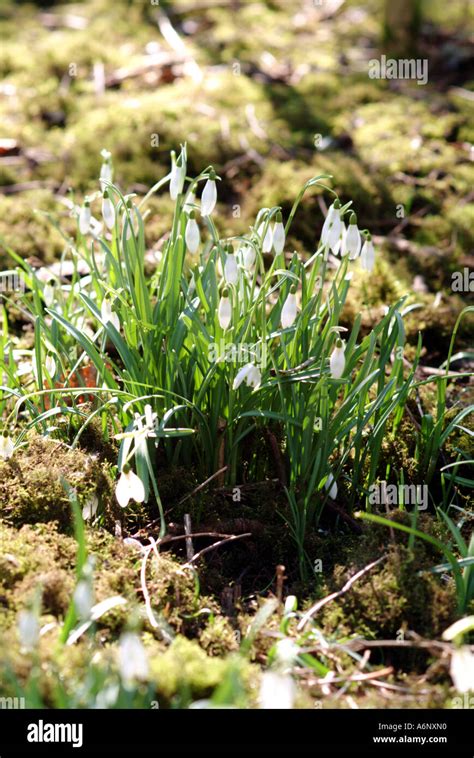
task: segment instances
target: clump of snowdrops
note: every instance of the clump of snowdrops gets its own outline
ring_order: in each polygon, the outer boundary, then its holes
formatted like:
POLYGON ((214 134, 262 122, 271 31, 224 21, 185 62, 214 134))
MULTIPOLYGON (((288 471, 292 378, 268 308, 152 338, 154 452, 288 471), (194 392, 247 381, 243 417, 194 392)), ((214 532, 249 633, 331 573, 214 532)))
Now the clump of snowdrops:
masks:
POLYGON ((76 238, 65 237, 65 251, 59 268, 35 270, 13 253, 27 287, 21 298, 22 309, 34 323, 35 341, 28 369, 18 373, 19 358, 3 330, 4 374, 7 380, 1 410, 5 418, 11 398, 17 401, 7 418, 5 436, 0 439, 0 456, 10 457, 32 424, 46 434, 63 434, 74 448, 91 421, 100 418, 105 440, 111 434, 121 442, 117 465, 116 498, 123 508, 154 497, 164 519, 159 492, 158 445, 169 462, 193 467, 204 479, 225 465, 228 484, 265 477, 258 454, 248 441, 268 429, 279 430, 289 506, 286 516, 304 564, 303 542, 308 526, 314 524, 328 499, 336 500, 343 478, 354 502, 376 477, 382 441, 387 428, 397 429, 413 379, 418 356, 408 377, 403 372, 404 299, 387 306, 385 315, 369 335, 360 336, 361 316, 347 329, 339 324, 352 277, 367 277, 376 260, 370 231, 360 229, 350 202, 344 205, 324 183, 328 176, 315 177, 304 185, 286 219, 279 207, 261 209, 247 234, 223 239, 219 233, 216 207, 220 180, 211 166, 194 178, 187 175, 186 146, 172 156, 171 169, 143 198, 124 194, 114 181, 111 155, 105 152, 97 190, 78 205, 71 201, 71 212, 78 222, 76 238), (305 191, 323 188, 333 197, 313 253, 305 257, 287 246, 288 233, 305 191), (148 201, 156 192, 168 190, 175 205, 169 232, 158 252, 146 253, 145 234, 148 201), (27 418, 26 427, 14 437, 10 431, 20 413, 27 418), (95 382, 71 382, 86 369, 95 382), (147 278, 144 265, 151 258, 153 273, 147 278))

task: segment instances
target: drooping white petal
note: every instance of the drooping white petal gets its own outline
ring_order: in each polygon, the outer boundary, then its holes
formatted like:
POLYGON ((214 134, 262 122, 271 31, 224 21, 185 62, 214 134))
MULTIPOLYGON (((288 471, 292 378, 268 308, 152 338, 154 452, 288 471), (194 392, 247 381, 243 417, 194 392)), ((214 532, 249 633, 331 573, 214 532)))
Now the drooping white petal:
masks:
POLYGON ((273 242, 273 231, 269 223, 262 243, 262 250, 264 253, 268 253, 271 251, 273 242))
POLYGON ((91 582, 83 579, 79 581, 75 589, 73 597, 76 610, 79 617, 84 620, 89 619, 94 601, 93 591, 91 582))
POLYGON ((190 253, 194 254, 198 251, 200 243, 200 231, 197 222, 194 218, 189 218, 187 222, 185 233, 185 237, 186 245, 190 253))
POLYGON ((361 236, 357 224, 350 223, 344 235, 342 243, 342 256, 349 255, 349 260, 354 260, 359 254, 361 247, 361 236))
POLYGON ((172 200, 175 201, 180 193, 182 192, 186 176, 186 166, 184 165, 178 166, 173 157, 170 181, 170 195, 172 200))
POLYGON ((111 230, 113 229, 115 222, 115 209, 113 203, 109 197, 104 197, 102 201, 102 214, 104 222, 108 229, 111 230))
POLYGON ((474 655, 467 645, 462 645, 454 650, 451 657, 450 673, 456 690, 461 693, 474 692, 474 655))
POLYGON ((362 247, 360 259, 361 267, 365 270, 369 272, 373 270, 375 263, 375 251, 374 246, 372 240, 366 240, 362 247))
POLYGON ((45 360, 45 367, 48 374, 52 377, 53 377, 56 371, 56 363, 55 358, 51 355, 47 355, 46 359, 45 360))
POLYGON ((215 180, 208 179, 204 187, 201 198, 201 216, 210 216, 214 210, 217 200, 217 191, 216 184, 215 180))
POLYGON ((332 378, 339 379, 344 372, 345 366, 345 355, 344 346, 338 346, 336 345, 330 357, 330 370, 332 378))
POLYGON ((256 252, 252 244, 245 244, 240 250, 241 252, 242 260, 244 267, 248 270, 252 268, 255 262, 256 258, 256 252))
POLYGON ((126 686, 130 686, 137 680, 145 680, 148 676, 148 662, 146 652, 137 634, 130 632, 126 632, 120 637, 119 652, 119 661, 121 677, 126 686))
POLYGON ((101 316, 104 323, 110 323, 114 326, 117 331, 120 331, 120 320, 118 315, 112 308, 112 302, 105 297, 102 302, 101 309, 101 316))
POLYGON ((18 631, 21 645, 28 650, 32 650, 38 643, 40 632, 39 622, 37 616, 31 611, 24 610, 19 612, 18 617, 18 631))
POLYGON ((43 295, 45 303, 49 308, 54 302, 55 296, 55 286, 50 283, 46 283, 43 289, 43 295))
POLYGON ((80 209, 79 218, 79 228, 80 232, 83 236, 87 235, 90 229, 91 219, 91 210, 89 204, 85 203, 80 209))
POLYGON ((92 519, 96 514, 99 504, 97 495, 92 495, 86 502, 83 507, 82 512, 82 516, 84 520, 92 519))
POLYGON ((332 500, 336 500, 337 496, 338 490, 337 484, 332 473, 329 473, 328 477, 324 485, 326 490, 329 494, 329 496, 332 500))
POLYGON ((232 311, 230 299, 228 297, 222 296, 219 302, 218 313, 218 317, 219 323, 222 329, 226 330, 229 326, 231 322, 232 316, 232 311))
POLYGON ((144 502, 145 496, 145 492, 144 485, 140 478, 131 470, 127 472, 123 471, 121 474, 116 486, 115 494, 118 502, 121 507, 126 507, 131 499, 138 503, 144 502))
POLYGON ((246 377, 246 382, 248 386, 254 389, 259 389, 261 382, 261 373, 258 367, 252 364, 251 365, 251 369, 246 377))
POLYGON ((296 695, 296 687, 294 681, 290 675, 274 671, 267 671, 262 674, 260 686, 259 699, 260 708, 265 709, 292 709, 293 707, 296 695))
POLYGON ((283 251, 285 243, 285 230, 282 221, 277 221, 274 226, 273 233, 273 247, 276 254, 281 254, 283 251))
POLYGON ((7 460, 13 455, 14 449, 14 443, 9 436, 0 435, 0 456, 3 460, 7 460))
POLYGON ((229 252, 226 257, 224 268, 224 277, 227 283, 237 285, 239 276, 238 266, 235 254, 229 252))
POLYGON ((296 319, 297 315, 297 306, 296 295, 290 292, 283 306, 281 313, 281 325, 283 329, 290 328, 296 319))

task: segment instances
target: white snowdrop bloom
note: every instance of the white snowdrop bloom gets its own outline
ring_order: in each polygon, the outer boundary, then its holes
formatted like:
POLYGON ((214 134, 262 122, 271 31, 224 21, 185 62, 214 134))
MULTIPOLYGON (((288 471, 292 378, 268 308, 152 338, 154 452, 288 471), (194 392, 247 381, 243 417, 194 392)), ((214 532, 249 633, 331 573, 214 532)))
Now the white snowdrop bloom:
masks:
POLYGON ((346 228, 345 223, 341 221, 340 233, 339 237, 336 242, 332 245, 331 249, 334 256, 338 256, 341 251, 342 243, 344 236, 346 232, 346 228))
POLYGON ((241 368, 234 379, 233 385, 233 389, 237 390, 243 382, 254 389, 257 389, 261 383, 261 373, 258 367, 251 363, 248 363, 241 368))
POLYGON ((14 443, 9 434, 5 432, 0 435, 0 456, 3 460, 7 460, 13 455, 14 449, 14 443))
POLYGON ((240 248, 240 251, 244 267, 248 270, 254 266, 256 258, 256 252, 254 247, 250 244, 246 244, 240 248))
POLYGON ((452 654, 451 659, 450 673, 456 690, 461 693, 474 692, 474 655, 466 644, 455 649, 452 654))
POLYGON ((365 241, 362 247, 360 259, 361 267, 365 270, 369 272, 373 270, 375 263, 375 251, 373 243, 370 235, 365 241))
POLYGON ((137 634, 130 632, 126 632, 121 636, 119 646, 119 661, 121 677, 126 686, 131 686, 138 680, 147 680, 149 667, 146 652, 137 634))
POLYGON ((38 642, 40 633, 39 621, 36 615, 31 611, 22 610, 18 615, 18 631, 21 644, 25 649, 30 650, 34 649, 38 642))
POLYGON ((104 149, 100 152, 103 159, 103 162, 101 166, 99 179, 100 185, 102 192, 106 187, 106 183, 110 182, 111 184, 113 177, 113 171, 111 158, 111 154, 108 150, 104 149))
POLYGON ((325 489, 329 493, 329 497, 333 500, 336 500, 337 496, 338 490, 337 484, 332 473, 329 473, 328 477, 324 485, 325 489))
POLYGON ((115 209, 113 204, 108 194, 108 190, 105 190, 103 195, 102 206, 102 214, 104 222, 106 226, 109 230, 113 229, 115 222, 115 209))
POLYGON ((219 302, 218 311, 218 317, 219 323, 222 329, 225 330, 229 327, 232 317, 232 312, 231 303, 229 298, 227 289, 225 289, 219 302))
POLYGON ((87 235, 90 230, 91 220, 91 212, 89 200, 85 200, 85 201, 79 212, 79 228, 80 232, 83 236, 87 235))
POLYGON ((226 256, 224 267, 224 277, 227 283, 236 285, 238 282, 239 274, 237 261, 236 257, 234 253, 229 252, 226 256))
POLYGON ((281 673, 274 671, 267 671, 262 674, 260 685, 259 700, 260 709, 292 709, 293 707, 296 695, 296 687, 294 681, 290 675, 281 673))
POLYGON ((283 252, 285 243, 285 230, 282 221, 282 214, 278 212, 273 230, 273 235, 272 239, 273 247, 275 254, 280 254, 283 252))
POLYGON ((175 158, 175 153, 172 151, 172 164, 170 180, 170 195, 172 200, 175 201, 182 192, 186 176, 186 165, 183 156, 183 152, 179 155, 177 161, 175 158))
POLYGON ((45 360, 45 367, 48 374, 52 377, 53 377, 56 371, 56 362, 55 358, 51 355, 47 355, 46 359, 45 360))
POLYGON ((352 260, 356 259, 360 252, 361 248, 361 236, 357 224, 357 216, 352 212, 349 221, 349 225, 343 236, 341 252, 341 256, 349 255, 349 259, 352 260))
POLYGON ((286 299, 281 312, 281 325, 283 329, 290 328, 296 319, 297 315, 297 303, 296 298, 295 287, 292 287, 286 299))
POLYGON ((321 234, 321 240, 324 245, 332 250, 334 254, 338 253, 333 250, 337 246, 341 236, 343 226, 340 216, 340 203, 336 200, 330 207, 324 223, 321 234))
POLYGON ((189 218, 186 225, 185 234, 185 239, 186 245, 188 249, 191 254, 195 254, 198 250, 200 243, 200 232, 198 224, 196 220, 194 211, 191 211, 189 218))
POLYGON ((55 288, 53 280, 51 280, 47 283, 46 283, 43 289, 43 297, 46 305, 49 307, 54 303, 55 297, 55 288))
MULTIPOLYGON (((272 248, 273 242, 273 231, 270 224, 268 224, 262 243, 262 249, 263 253, 270 253, 272 248)), ((261 228, 263 233, 264 224, 262 224, 261 228)))
POLYGON ((295 644, 290 638, 285 638, 276 642, 275 651, 275 660, 276 664, 285 668, 293 665, 299 653, 299 646, 295 644))
POLYGON ((204 187, 201 198, 201 214, 203 217, 211 215, 215 207, 217 200, 216 175, 214 171, 211 171, 204 187))
POLYGON ((83 579, 78 582, 78 583, 75 589, 73 597, 77 614, 82 620, 86 620, 90 618, 92 607, 94 602, 93 591, 90 581, 83 579))
POLYGON ((145 498, 145 489, 142 481, 127 465, 123 467, 122 472, 116 486, 116 497, 118 502, 121 507, 126 507, 131 499, 138 503, 144 502, 145 498))
POLYGON ((82 512, 82 516, 84 520, 88 520, 93 518, 96 515, 99 503, 97 495, 92 495, 86 502, 83 507, 82 512))
POLYGON ((345 349, 342 340, 338 339, 335 347, 330 357, 330 370, 332 378, 339 379, 344 372, 345 366, 345 349))
POLYGON ((104 298, 101 305, 101 315, 102 319, 105 324, 110 323, 114 326, 117 331, 120 331, 120 320, 118 315, 112 308, 112 304, 110 300, 106 298, 104 298))

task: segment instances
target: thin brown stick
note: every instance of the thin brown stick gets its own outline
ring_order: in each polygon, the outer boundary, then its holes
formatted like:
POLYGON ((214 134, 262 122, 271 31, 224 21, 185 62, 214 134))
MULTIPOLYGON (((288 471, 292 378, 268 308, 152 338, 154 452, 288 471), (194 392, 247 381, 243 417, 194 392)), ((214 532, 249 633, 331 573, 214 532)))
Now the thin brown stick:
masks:
POLYGON ((188 567, 195 562, 201 557, 208 552, 213 550, 227 543, 243 538, 252 536, 251 532, 238 535, 233 535, 217 542, 203 549, 194 555, 192 559, 182 566, 184 568, 188 567))
POLYGON ((193 559, 194 554, 194 550, 193 543, 191 535, 192 528, 191 523, 191 518, 190 514, 184 514, 184 524, 186 539, 186 553, 188 561, 193 559))
POLYGON ((348 580, 341 590, 335 592, 327 596, 312 606, 304 615, 298 625, 297 630, 301 631, 314 614, 318 612, 323 606, 342 595, 350 589, 354 583, 369 571, 388 557, 385 555, 369 564, 354 575, 348 580))
POLYGON ((184 496, 178 503, 178 505, 181 505, 187 500, 195 495, 214 479, 219 476, 227 470, 228 466, 225 465, 209 477, 195 488, 189 493, 184 496))

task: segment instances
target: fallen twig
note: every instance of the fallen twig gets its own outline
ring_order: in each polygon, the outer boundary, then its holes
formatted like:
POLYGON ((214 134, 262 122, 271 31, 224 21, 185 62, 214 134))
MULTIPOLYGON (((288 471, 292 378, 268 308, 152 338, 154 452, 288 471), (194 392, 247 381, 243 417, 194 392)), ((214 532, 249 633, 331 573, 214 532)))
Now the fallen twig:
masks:
POLYGON ((369 571, 388 557, 385 555, 369 564, 354 575, 348 580, 341 590, 335 592, 327 596, 312 606, 304 615, 298 625, 297 630, 301 631, 314 614, 318 612, 323 606, 342 595, 350 589, 354 583, 369 571))
POLYGON ((245 533, 240 535, 233 535, 217 542, 203 549, 194 555, 193 558, 183 565, 183 568, 189 567, 193 563, 195 562, 206 553, 232 541, 247 537, 251 537, 253 535, 250 533, 245 533))

